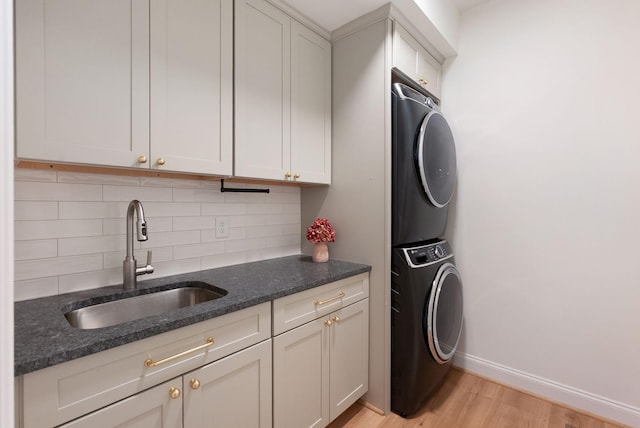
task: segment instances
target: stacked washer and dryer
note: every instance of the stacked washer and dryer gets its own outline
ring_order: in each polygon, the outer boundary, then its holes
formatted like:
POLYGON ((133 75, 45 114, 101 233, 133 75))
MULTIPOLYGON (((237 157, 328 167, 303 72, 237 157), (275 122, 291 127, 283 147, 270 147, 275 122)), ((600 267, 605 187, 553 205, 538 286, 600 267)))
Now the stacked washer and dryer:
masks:
POLYGON ((391 410, 403 416, 408 416, 419 410, 426 400, 443 382, 451 366, 461 333, 463 320, 462 283, 450 245, 443 237, 447 225, 448 207, 456 185, 456 157, 454 140, 450 128, 435 102, 427 96, 401 83, 393 83, 392 88, 392 230, 391 327, 391 410))

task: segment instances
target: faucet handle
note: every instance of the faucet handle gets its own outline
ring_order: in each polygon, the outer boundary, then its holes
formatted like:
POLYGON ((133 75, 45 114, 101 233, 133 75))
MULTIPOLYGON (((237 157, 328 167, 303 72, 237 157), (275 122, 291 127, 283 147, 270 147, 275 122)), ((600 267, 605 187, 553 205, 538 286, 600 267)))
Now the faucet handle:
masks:
POLYGON ((152 258, 152 251, 148 249, 147 254, 147 259, 146 266, 136 268, 136 276, 139 275, 150 274, 154 272, 154 268, 151 264, 152 258))

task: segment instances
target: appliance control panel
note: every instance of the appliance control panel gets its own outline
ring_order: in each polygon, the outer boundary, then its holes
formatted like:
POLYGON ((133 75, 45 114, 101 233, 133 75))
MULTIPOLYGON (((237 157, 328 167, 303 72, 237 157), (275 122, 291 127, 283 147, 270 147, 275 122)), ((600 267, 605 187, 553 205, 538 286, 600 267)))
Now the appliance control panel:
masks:
POLYGON ((439 262, 452 256, 451 249, 447 241, 441 241, 436 243, 417 247, 407 248, 404 249, 409 265, 416 267, 428 265, 439 262))

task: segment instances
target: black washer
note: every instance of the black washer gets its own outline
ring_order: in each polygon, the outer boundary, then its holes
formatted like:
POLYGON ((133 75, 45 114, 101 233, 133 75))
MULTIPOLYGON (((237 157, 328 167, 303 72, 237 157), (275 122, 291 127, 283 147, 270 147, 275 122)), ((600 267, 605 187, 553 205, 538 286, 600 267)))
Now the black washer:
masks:
POLYGON ((391 337, 391 410, 403 416, 408 416, 416 412, 430 395, 441 385, 452 364, 452 359, 457 347, 463 324, 462 280, 456 267, 454 257, 450 246, 446 240, 435 240, 419 246, 395 246, 392 252, 391 337))

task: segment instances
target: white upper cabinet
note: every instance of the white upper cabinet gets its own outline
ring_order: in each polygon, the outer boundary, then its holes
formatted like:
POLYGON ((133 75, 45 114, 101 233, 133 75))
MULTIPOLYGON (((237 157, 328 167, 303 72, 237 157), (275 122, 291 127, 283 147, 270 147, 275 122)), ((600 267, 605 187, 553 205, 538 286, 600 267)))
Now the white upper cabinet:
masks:
POLYGON ((295 21, 292 21, 291 58, 291 171, 293 178, 301 181, 330 184, 331 176, 331 46, 329 42, 312 31, 295 21))
POLYGON ((232 108, 233 86, 233 0, 163 0, 151 2, 150 63, 150 100, 151 122, 150 167, 164 170, 228 175, 232 173, 233 112, 232 108), (160 165, 159 159, 164 159, 164 165, 160 165))
POLYGON ((329 42, 292 19, 285 13, 263 0, 238 0, 235 4, 235 176, 316 183, 330 183, 331 133, 331 47, 329 42))
POLYGON ((17 157, 27 159, 214 174, 230 174, 232 167, 232 0, 203 1, 189 0, 112 0, 70 1, 22 0, 16 3, 16 79, 17 157))
POLYGON ((394 22, 393 41, 393 66, 400 70, 408 77, 439 99, 441 96, 441 66, 419 43, 416 39, 407 32, 398 22, 394 22))
POLYGON ((22 0, 15 3, 16 25, 16 81, 17 157, 66 162, 92 163, 120 166, 135 166, 138 155, 148 154, 149 134, 149 54, 148 1, 115 0, 87 1, 59 0, 54 2, 41 0, 22 0))

